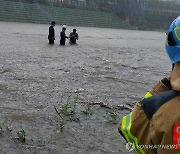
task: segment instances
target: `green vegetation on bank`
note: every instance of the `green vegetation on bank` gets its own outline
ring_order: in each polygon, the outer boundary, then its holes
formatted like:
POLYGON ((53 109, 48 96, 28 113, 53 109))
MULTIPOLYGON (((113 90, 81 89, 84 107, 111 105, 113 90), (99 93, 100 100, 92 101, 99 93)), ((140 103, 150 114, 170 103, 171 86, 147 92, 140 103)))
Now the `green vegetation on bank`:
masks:
POLYGON ((0 20, 3 21, 16 21, 20 22, 41 23, 50 23, 53 19, 58 24, 64 24, 76 26, 91 26, 96 27, 117 28, 123 28, 130 29, 128 28, 134 29, 134 27, 129 24, 112 13, 102 12, 101 11, 89 10, 73 8, 69 8, 61 6, 56 6, 44 4, 36 3, 25 3, 13 1, 0 0, 0 20))

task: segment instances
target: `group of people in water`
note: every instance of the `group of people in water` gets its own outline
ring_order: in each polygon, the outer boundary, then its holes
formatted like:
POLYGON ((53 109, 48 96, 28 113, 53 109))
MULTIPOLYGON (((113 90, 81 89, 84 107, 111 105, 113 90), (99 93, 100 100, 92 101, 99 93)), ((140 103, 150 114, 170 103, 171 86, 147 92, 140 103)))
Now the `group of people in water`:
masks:
MULTIPOLYGON (((66 36, 65 32, 66 30, 66 25, 63 25, 62 27, 62 31, 60 33, 60 45, 65 45, 66 39, 69 39, 69 44, 74 45, 72 44, 76 44, 76 42, 78 39, 78 32, 77 34, 76 29, 72 29, 74 30, 68 35, 70 36, 66 36)), ((48 36, 49 44, 54 44, 55 36, 55 32, 54 27, 56 23, 53 21, 52 21, 50 26, 49 29, 49 34, 48 36)))

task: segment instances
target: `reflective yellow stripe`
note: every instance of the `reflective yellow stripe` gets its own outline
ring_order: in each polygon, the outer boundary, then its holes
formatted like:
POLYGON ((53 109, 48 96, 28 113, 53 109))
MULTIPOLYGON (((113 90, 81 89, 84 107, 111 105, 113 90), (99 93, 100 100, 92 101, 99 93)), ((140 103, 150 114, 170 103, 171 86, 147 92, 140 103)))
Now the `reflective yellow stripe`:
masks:
POLYGON ((176 37, 180 42, 180 26, 177 26, 174 30, 176 37))
POLYGON ((129 116, 130 118, 130 122, 128 128, 128 132, 130 137, 134 142, 135 147, 135 151, 139 154, 144 154, 144 153, 143 149, 139 147, 137 138, 131 134, 130 129, 131 129, 132 121, 132 114, 131 112, 129 116))
POLYGON ((132 117, 132 113, 131 113, 128 115, 123 117, 122 122, 121 129, 123 134, 127 141, 131 143, 133 146, 133 148, 137 154, 144 154, 144 153, 143 149, 138 146, 138 141, 136 137, 132 135, 130 131, 131 127, 132 117))
POLYGON ((147 92, 144 97, 144 98, 148 98, 152 96, 154 96, 149 92, 147 92))

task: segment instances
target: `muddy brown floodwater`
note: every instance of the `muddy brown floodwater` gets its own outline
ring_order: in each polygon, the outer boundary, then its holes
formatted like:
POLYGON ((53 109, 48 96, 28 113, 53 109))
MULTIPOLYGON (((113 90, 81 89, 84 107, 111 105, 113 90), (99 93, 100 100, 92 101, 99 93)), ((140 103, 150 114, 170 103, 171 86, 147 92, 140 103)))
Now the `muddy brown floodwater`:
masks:
MULTIPOLYGON (((74 28, 76 28, 79 35, 78 45, 72 46, 67 41, 65 46, 59 46, 59 33, 62 27, 58 25, 55 27, 56 33, 56 37, 55 44, 50 46, 47 39, 48 29, 49 25, 6 22, 0 22, 0 126, 0 154, 124 154, 129 153, 125 147, 125 142, 117 131, 118 125, 109 121, 109 110, 98 105, 89 107, 93 111, 91 115, 87 115, 82 112, 86 109, 86 105, 79 103, 74 103, 76 114, 79 118, 79 122, 71 121, 65 121, 63 130, 61 133, 61 119, 55 111, 54 105, 59 109, 62 104, 67 104, 67 98, 71 96, 69 100, 71 105, 78 95, 77 102, 103 102, 112 105, 118 105, 136 102, 142 98, 145 92, 151 88, 154 83, 162 78, 168 73, 171 68, 170 62, 164 50, 165 38, 165 33, 161 32, 112 29, 83 27, 72 27, 68 26, 66 32, 67 36, 74 28), (17 140, 17 132, 24 128, 26 141, 22 143, 17 140)), ((128 111, 124 110, 122 111, 116 111, 118 118, 118 122, 128 111)))

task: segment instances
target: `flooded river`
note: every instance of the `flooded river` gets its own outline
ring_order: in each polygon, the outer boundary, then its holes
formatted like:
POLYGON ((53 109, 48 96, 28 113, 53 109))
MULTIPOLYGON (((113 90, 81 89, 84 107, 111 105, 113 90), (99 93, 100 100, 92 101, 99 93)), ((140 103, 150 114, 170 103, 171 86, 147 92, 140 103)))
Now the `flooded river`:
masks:
MULTIPOLYGON (((76 28, 79 35, 78 45, 70 46, 67 39, 66 46, 59 46, 59 34, 61 30, 61 26, 55 26, 56 36, 55 44, 50 46, 47 39, 49 25, 6 22, 0 22, 0 109, 0 154, 123 154, 128 153, 125 147, 125 142, 117 131, 118 125, 109 123, 107 119, 107 109, 96 106, 92 106, 93 114, 88 116, 82 113, 86 105, 76 104, 77 115, 79 116, 79 122, 74 121, 65 123, 63 131, 60 130, 60 118, 54 109, 54 104, 57 108, 61 103, 65 102, 70 95, 72 101, 78 94, 78 101, 93 102, 103 102, 112 105, 126 104, 128 102, 135 102, 141 99, 146 91, 150 89, 155 82, 163 78, 171 69, 170 61, 167 56, 164 49, 165 43, 165 33, 161 32, 111 29, 86 27, 74 27, 68 26, 66 32, 67 36, 74 28, 76 28), (23 128, 26 135, 26 139, 24 143, 17 141, 17 132, 23 128), (64 96, 62 100, 60 96, 64 96)), ((129 111, 117 111, 118 116, 118 120, 129 111)))

